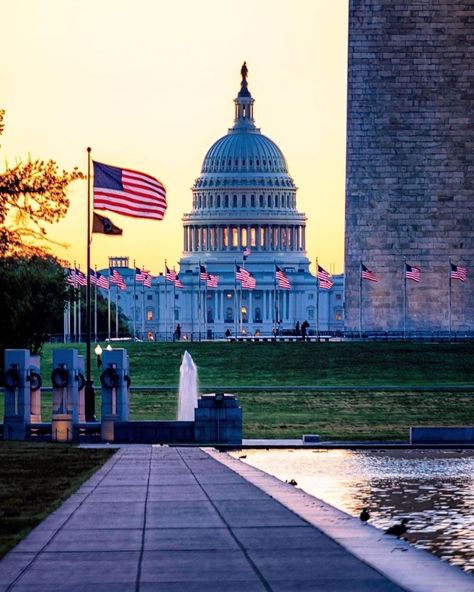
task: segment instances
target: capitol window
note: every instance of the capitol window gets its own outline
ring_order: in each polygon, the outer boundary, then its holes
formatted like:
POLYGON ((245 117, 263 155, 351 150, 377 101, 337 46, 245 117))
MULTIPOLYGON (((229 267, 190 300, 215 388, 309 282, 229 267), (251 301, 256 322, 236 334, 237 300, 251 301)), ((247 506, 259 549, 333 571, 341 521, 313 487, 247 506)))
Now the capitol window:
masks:
POLYGON ((250 206, 253 207, 255 207, 255 196, 253 195, 251 195, 251 202, 250 206))
POLYGON ((241 199, 241 207, 246 207, 246 197, 244 194, 241 199))
POLYGON ((233 198, 233 207, 236 208, 237 206, 237 195, 234 195, 233 198))
POLYGON ((263 195, 260 195, 259 198, 260 207, 263 208, 264 206, 264 199, 263 195))
POLYGON ((148 309, 147 312, 147 321, 153 321, 153 311, 152 309, 148 309))
POLYGON ((216 204, 219 209, 221 205, 221 197, 219 194, 217 197, 217 204, 216 204))
POLYGON ((237 227, 232 227, 232 246, 233 248, 237 248, 238 246, 238 231, 237 227))
POLYGON ((229 206, 229 196, 227 195, 225 195, 224 202, 224 207, 228 208, 229 206))

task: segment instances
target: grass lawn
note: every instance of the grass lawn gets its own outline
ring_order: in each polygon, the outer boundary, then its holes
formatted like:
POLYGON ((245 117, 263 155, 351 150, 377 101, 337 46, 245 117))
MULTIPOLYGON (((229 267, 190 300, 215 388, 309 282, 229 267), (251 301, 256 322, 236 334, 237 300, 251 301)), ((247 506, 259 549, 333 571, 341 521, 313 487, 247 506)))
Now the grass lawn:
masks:
POLYGON ((40 444, 24 442, 0 442, 0 558, 52 511, 56 508, 106 461, 111 455, 113 451, 105 450, 82 449, 64 444, 40 444))
MULTIPOLYGON (((210 386, 255 386, 259 385, 278 386, 392 386, 474 385, 474 343, 362 343, 358 342, 302 343, 250 343, 216 342, 208 343, 128 343, 123 345, 129 350, 131 379, 134 385, 177 386, 179 378, 179 368, 184 350, 188 349, 198 367, 200 384, 210 386)), ((50 384, 52 348, 65 346, 48 344, 44 347, 42 359, 42 373, 45 385, 50 384)), ((98 373, 93 354, 94 383, 98 384, 98 373)), ((81 344, 77 348, 84 352, 85 347, 81 344)))

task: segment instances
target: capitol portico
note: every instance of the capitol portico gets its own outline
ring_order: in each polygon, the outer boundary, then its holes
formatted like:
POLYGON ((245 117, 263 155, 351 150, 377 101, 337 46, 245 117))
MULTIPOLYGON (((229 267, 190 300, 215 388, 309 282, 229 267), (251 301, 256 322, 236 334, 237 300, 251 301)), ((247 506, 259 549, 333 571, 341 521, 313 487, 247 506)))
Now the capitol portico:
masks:
MULTIPOLYGON (((183 255, 177 269, 183 288, 175 288, 161 275, 152 282, 156 291, 151 312, 151 302, 147 301, 145 334, 156 338, 171 337, 176 324, 180 323, 182 335, 192 339, 230 335, 270 335, 275 330, 285 333, 293 331, 296 322, 309 321, 311 331, 335 331, 343 329, 343 276, 333 276, 333 289, 317 291, 316 277, 309 272, 310 262, 306 254, 306 216, 297 210, 295 182, 289 174, 286 160, 280 148, 256 127, 254 119, 254 101, 248 88, 247 70, 244 64, 240 89, 235 100, 234 123, 225 135, 214 143, 205 155, 201 171, 192 188, 193 198, 191 211, 183 215, 184 243, 183 255), (236 265, 245 267, 257 281, 255 290, 241 289, 241 284, 235 280, 236 265), (208 273, 219 277, 218 288, 206 288, 205 282, 199 280, 200 266, 204 266, 208 273), (277 265, 290 280, 291 289, 279 289, 274 278, 277 265), (249 250, 250 254, 244 257, 244 250, 249 250)), ((126 316, 133 316, 127 296, 123 293, 119 304, 126 316)))

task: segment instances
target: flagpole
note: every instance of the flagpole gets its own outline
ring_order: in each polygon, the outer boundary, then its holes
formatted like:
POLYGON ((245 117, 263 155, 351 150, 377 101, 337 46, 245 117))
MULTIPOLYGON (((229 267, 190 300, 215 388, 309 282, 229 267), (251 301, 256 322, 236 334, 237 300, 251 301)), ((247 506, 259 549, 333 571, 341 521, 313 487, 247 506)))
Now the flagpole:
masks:
POLYGON ((144 284, 145 280, 143 280, 142 289, 142 334, 141 339, 144 340, 145 332, 145 286, 144 284))
POLYGON ((406 270, 406 257, 404 257, 404 267, 403 271, 404 283, 404 317, 403 336, 404 340, 406 339, 407 317, 407 291, 406 270))
POLYGON ((449 327, 449 339, 451 342, 452 324, 452 315, 451 311, 452 299, 452 295, 451 291, 452 287, 451 268, 451 258, 449 257, 448 273, 449 281, 448 305, 449 307, 448 311, 449 327))
POLYGON ((118 295, 119 287, 120 286, 116 285, 116 292, 115 305, 116 309, 115 313, 115 336, 117 339, 119 335, 118 334, 119 325, 118 318, 118 295))
POLYGON ((133 329, 134 339, 135 341, 137 336, 136 331, 136 263, 135 258, 133 263, 134 267, 134 278, 133 299, 133 329))
POLYGON ((109 275, 108 296, 108 339, 110 343, 111 335, 111 295, 110 274, 110 267, 109 269, 109 275))
POLYGON ((95 393, 91 376, 91 312, 90 289, 91 241, 91 148, 87 147, 88 159, 88 178, 87 201, 87 260, 86 267, 87 271, 86 296, 86 372, 85 395, 85 417, 86 421, 95 421, 95 393))
POLYGON ((74 342, 77 342, 77 273, 76 260, 74 260, 74 290, 73 295, 74 293, 73 310, 73 328, 74 342))
POLYGON ((94 326, 95 342, 98 342, 98 323, 97 302, 97 266, 95 266, 96 276, 96 280, 94 294, 94 326))
POLYGON ((319 267, 318 258, 316 258, 316 328, 318 340, 319 341, 320 328, 319 321, 319 298, 320 294, 319 283, 319 267))
POLYGON ((275 340, 277 335, 278 317, 278 304, 277 297, 276 276, 276 261, 274 258, 274 326, 273 330, 275 338, 275 340))
POLYGON ((201 262, 199 259, 198 264, 198 340, 200 343, 201 339, 201 262))
POLYGON ((234 261, 234 327, 235 337, 237 337, 238 333, 238 326, 237 307, 237 283, 236 272, 237 274, 236 268, 237 266, 235 258, 234 261))
POLYGON ((363 304, 362 297, 363 293, 362 292, 363 288, 362 279, 362 260, 360 260, 359 269, 359 337, 362 338, 362 310, 363 304))
MULTIPOLYGON (((79 284, 78 293, 79 294, 78 301, 78 340, 77 338, 78 343, 82 343, 82 320, 81 316, 82 308, 82 301, 81 297, 82 295, 81 291, 81 287, 79 284)), ((86 295, 86 301, 87 299, 87 293, 86 295)), ((86 306, 87 308, 87 304, 86 302, 86 306)))
MULTIPOLYGON (((173 284, 173 327, 176 320, 176 285, 174 281, 173 284)), ((176 336, 176 332, 174 331, 173 335, 175 336, 173 340, 174 340, 176 336)))
POLYGON ((206 278, 204 293, 204 339, 207 339, 207 280, 206 278))
POLYGON ((96 277, 95 275, 96 282, 94 286, 94 335, 96 343, 98 342, 97 335, 97 265, 96 267, 96 277))
POLYGON ((166 272, 167 266, 167 262, 165 258, 165 275, 164 273, 165 279, 165 301, 164 305, 165 313, 165 341, 167 341, 168 337, 168 306, 167 285, 166 272))

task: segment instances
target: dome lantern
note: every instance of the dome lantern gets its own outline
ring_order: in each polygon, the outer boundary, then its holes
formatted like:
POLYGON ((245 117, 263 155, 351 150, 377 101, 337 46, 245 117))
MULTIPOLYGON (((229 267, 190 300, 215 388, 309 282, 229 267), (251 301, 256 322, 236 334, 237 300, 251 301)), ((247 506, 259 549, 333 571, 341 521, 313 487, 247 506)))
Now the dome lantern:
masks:
POLYGON ((241 71, 242 78, 240 91, 234 100, 235 106, 235 114, 234 127, 229 131, 247 131, 256 130, 253 114, 253 107, 254 101, 248 89, 247 78, 248 69, 244 61, 241 71))

